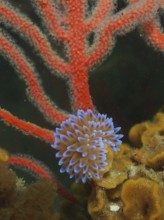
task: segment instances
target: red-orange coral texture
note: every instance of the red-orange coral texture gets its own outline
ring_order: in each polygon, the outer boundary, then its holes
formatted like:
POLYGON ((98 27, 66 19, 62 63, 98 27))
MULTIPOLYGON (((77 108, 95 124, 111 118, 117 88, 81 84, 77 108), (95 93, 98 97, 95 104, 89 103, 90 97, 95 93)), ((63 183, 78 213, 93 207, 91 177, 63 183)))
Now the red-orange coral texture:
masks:
MULTIPOLYGON (((138 26, 147 41, 160 51, 164 52, 164 38, 162 26, 161 12, 164 8, 164 0, 127 0, 125 5, 122 9, 117 8, 116 0, 31 0, 31 7, 37 15, 39 22, 35 22, 18 8, 19 6, 8 0, 0 0, 0 9, 0 53, 16 70, 26 86, 30 100, 52 126, 60 125, 70 117, 70 113, 59 108, 44 91, 35 60, 31 59, 18 42, 17 37, 24 40, 46 66, 50 73, 64 79, 68 86, 71 106, 71 113, 75 115, 78 110, 85 111, 89 109, 96 115, 97 110, 93 103, 88 82, 89 72, 111 52, 117 42, 117 37, 128 33, 138 26), (54 42, 61 45, 61 49, 55 49, 54 42)), ((135 150, 126 144, 122 144, 120 152, 114 152, 111 148, 107 149, 110 161, 103 172, 102 178, 90 181, 92 191, 88 203, 88 210, 91 217, 96 220, 122 219, 135 220, 164 220, 164 214, 164 188, 163 183, 164 177, 163 172, 164 160, 164 114, 160 111, 153 120, 136 125, 130 130, 129 137, 135 150)), ((16 220, 23 219, 59 219, 51 208, 54 196, 54 189, 50 175, 33 161, 21 157, 15 158, 7 155, 4 151, 0 151, 0 157, 3 164, 0 168, 0 198, 3 203, 0 212, 3 220, 8 219, 16 220), (50 181, 46 182, 38 182, 31 185, 21 192, 16 192, 16 175, 8 168, 7 161, 12 165, 23 166, 36 172, 50 181)), ((50 145, 55 143, 55 137, 54 131, 23 120, 1 107, 0 112, 0 119, 10 126, 46 142, 50 145)), ((73 197, 73 201, 78 201, 73 197)))
MULTIPOLYGON (((85 110, 90 109, 95 111, 89 90, 88 77, 89 70, 96 64, 99 63, 114 46, 114 40, 118 34, 125 34, 140 25, 145 33, 145 37, 156 47, 163 50, 163 35, 159 24, 160 22, 158 14, 160 8, 163 8, 163 0, 130 0, 126 7, 115 13, 115 1, 109 0, 92 1, 76 0, 72 1, 68 0, 59 0, 54 2, 51 0, 32 0, 34 8, 47 31, 52 39, 57 39, 63 43, 65 48, 62 54, 66 54, 66 57, 53 49, 46 34, 41 31, 41 29, 24 14, 4 0, 0 4, 0 21, 4 26, 9 28, 25 39, 33 47, 34 52, 38 54, 48 67, 50 69, 50 73, 58 75, 65 78, 69 83, 72 105, 72 109, 75 113, 79 109, 85 110)), ((49 122, 53 124, 55 123, 59 124, 68 118, 69 113, 58 108, 50 99, 46 94, 41 85, 42 83, 33 63, 29 61, 28 57, 24 54, 23 50, 8 33, 1 28, 0 35, 0 53, 16 68, 19 73, 21 78, 25 81, 30 98, 49 122)), ((0 111, 0 117, 4 122, 21 130, 21 131, 39 138, 50 143, 54 142, 53 132, 17 118, 17 117, 1 108, 0 111)))

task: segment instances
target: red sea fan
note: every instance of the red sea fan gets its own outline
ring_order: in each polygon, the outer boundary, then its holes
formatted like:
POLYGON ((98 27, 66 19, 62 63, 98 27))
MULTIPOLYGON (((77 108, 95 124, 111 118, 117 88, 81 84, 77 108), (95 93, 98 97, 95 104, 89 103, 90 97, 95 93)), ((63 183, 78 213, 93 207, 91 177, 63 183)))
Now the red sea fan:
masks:
MULTIPOLYGON (((130 0, 124 9, 119 11, 115 10, 115 1, 111 0, 99 0, 94 1, 88 0, 32 0, 34 8, 48 33, 43 32, 40 28, 25 15, 4 0, 0 1, 0 21, 3 26, 0 30, 0 53, 16 68, 19 73, 21 78, 25 81, 30 99, 38 108, 38 109, 52 125, 56 124, 60 125, 69 118, 69 113, 65 112, 57 107, 50 99, 43 90, 41 81, 39 75, 36 70, 35 65, 27 56, 15 41, 11 35, 10 37, 3 27, 7 27, 24 39, 31 45, 33 49, 48 67, 52 74, 57 73, 60 77, 64 77, 68 82, 72 104, 72 111, 75 115, 79 109, 86 111, 89 109, 96 113, 90 94, 88 80, 88 74, 89 70, 102 60, 107 54, 112 51, 117 36, 121 34, 125 34, 138 26, 142 27, 145 33, 146 38, 155 46, 163 51, 163 36, 157 15, 160 8, 164 8, 162 0, 130 0), (54 50, 49 40, 49 38, 58 40, 64 44, 66 57, 60 55, 54 50)), ((25 133, 39 138, 51 144, 56 143, 53 131, 38 126, 32 123, 19 119, 11 113, 0 107, 0 118, 9 125, 15 127, 25 133)), ((85 182, 85 177, 80 174, 80 178, 85 182)), ((98 154, 91 154, 93 160, 98 154)), ((93 172, 87 176, 96 176, 93 172)), ((78 167, 73 171, 80 172, 78 167)), ((63 155, 68 156, 66 150, 63 155)), ((63 172, 65 168, 69 170, 69 165, 68 168, 62 167, 63 172)), ((82 150, 81 154, 87 153, 82 150)), ((107 163, 104 160, 100 162, 107 163)), ((80 147, 77 151, 81 151, 80 147)), ((96 169, 96 165, 92 164, 96 169)))

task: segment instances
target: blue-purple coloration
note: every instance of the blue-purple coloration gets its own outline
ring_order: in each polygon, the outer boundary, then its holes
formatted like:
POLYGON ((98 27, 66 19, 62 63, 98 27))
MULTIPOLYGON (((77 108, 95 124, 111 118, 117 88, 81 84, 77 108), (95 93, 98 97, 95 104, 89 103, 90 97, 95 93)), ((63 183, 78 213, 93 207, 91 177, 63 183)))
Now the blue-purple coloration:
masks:
POLYGON ((108 148, 109 147, 113 149, 113 151, 118 151, 119 149, 118 145, 122 143, 121 139, 124 135, 116 133, 121 129, 120 127, 114 128, 112 118, 108 118, 106 115, 98 113, 99 114, 94 114, 89 108, 86 112, 82 110, 78 110, 77 115, 71 115, 69 119, 65 121, 61 124, 61 128, 56 128, 55 137, 55 143, 51 146, 57 150, 56 157, 60 159, 58 164, 61 166, 60 171, 61 173, 65 172, 69 173, 70 177, 71 178, 75 177, 77 183, 80 179, 84 184, 87 179, 99 179, 102 177, 101 173, 108 164, 107 158, 108 148))

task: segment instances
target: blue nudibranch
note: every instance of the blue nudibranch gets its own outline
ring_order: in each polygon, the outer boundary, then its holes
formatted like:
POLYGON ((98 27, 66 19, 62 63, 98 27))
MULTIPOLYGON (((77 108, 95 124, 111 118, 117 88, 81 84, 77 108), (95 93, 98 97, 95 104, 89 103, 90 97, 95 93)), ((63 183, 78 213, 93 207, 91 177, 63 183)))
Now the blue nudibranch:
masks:
POLYGON ((80 110, 77 111, 77 115, 71 115, 70 118, 63 122, 62 123, 60 128, 56 128, 55 134, 55 143, 51 146, 57 150, 56 157, 60 159, 58 164, 61 166, 60 171, 61 173, 66 172, 70 175, 70 179, 74 177, 77 183, 80 179, 84 184, 87 179, 101 179, 101 171, 108 165, 107 156, 107 146, 113 149, 114 152, 119 150, 118 144, 119 145, 123 142, 120 140, 123 136, 122 134, 118 134, 118 131, 122 128, 118 127, 114 128, 112 118, 108 118, 107 115, 101 114, 94 114, 90 109, 86 111, 80 110))

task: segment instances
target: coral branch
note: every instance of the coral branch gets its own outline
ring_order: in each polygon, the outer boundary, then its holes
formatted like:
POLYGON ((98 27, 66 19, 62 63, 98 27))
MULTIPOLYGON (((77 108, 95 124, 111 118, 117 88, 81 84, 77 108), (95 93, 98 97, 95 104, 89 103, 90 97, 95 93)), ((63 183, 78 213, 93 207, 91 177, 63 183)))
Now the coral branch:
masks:
POLYGON ((93 15, 86 21, 85 28, 85 32, 88 32, 102 25, 102 21, 105 21, 106 18, 108 18, 113 8, 113 4, 112 0, 100 0, 95 9, 94 10, 93 15))
POLYGON ((105 28, 108 33, 121 32, 123 29, 124 33, 134 28, 138 24, 144 22, 151 19, 156 13, 157 9, 159 6, 159 1, 157 0, 143 0, 145 1, 140 1, 132 4, 128 7, 127 8, 122 10, 112 17, 108 24, 105 28))
MULTIPOLYGON (((144 22, 141 26, 146 35, 146 37, 152 45, 159 49, 159 50, 164 51, 164 36, 161 25, 160 24, 160 19, 158 18, 154 18, 148 21, 149 22, 144 22)), ((162 1, 159 1, 159 6, 162 8, 164 8, 164 1, 160 0, 162 1)), ((129 3, 132 4, 133 2, 137 2, 140 0, 129 0, 129 3)))
POLYGON ((106 24, 100 31, 100 35, 98 40, 97 41, 97 45, 95 45, 95 49, 89 54, 87 62, 87 65, 91 66, 95 65, 98 61, 102 59, 107 52, 111 49, 113 45, 112 38, 114 38, 114 33, 116 36, 116 33, 119 34, 125 33, 136 27, 136 25, 149 19, 155 14, 158 6, 158 1, 156 0, 147 0, 143 1, 140 1, 132 4, 128 7, 122 10, 111 17, 106 24))
POLYGON ((53 70, 67 74, 68 70, 68 64, 64 63, 64 61, 59 58, 52 50, 45 36, 42 35, 42 34, 36 26, 30 21, 22 15, 20 13, 16 12, 10 7, 2 3, 0 5, 0 19, 4 24, 5 25, 10 25, 10 27, 17 31, 28 39, 31 44, 35 47, 37 52, 39 52, 39 53, 46 62, 53 70))
POLYGON ((67 118, 67 116, 61 112, 57 111, 55 107, 44 93, 39 83, 39 81, 37 77, 34 73, 35 72, 33 68, 24 56, 22 52, 12 43, 8 40, 7 41, 7 36, 2 36, 4 35, 0 34, 0 51, 1 51, 9 58, 10 62, 14 64, 23 77, 28 86, 28 91, 30 95, 42 113, 47 116, 48 119, 53 123, 60 123, 67 118))
POLYGON ((162 51, 164 51, 164 34, 163 34, 161 29, 159 25, 157 25, 155 20, 153 20, 151 21, 146 23, 142 25, 143 28, 146 34, 147 39, 151 42, 154 46, 162 51))
POLYGON ((89 108, 93 110, 94 112, 94 107, 92 101, 89 89, 88 81, 88 77, 86 72, 78 70, 75 76, 71 78, 70 83, 71 88, 72 92, 71 97, 73 97, 72 99, 73 105, 75 109, 80 109, 87 110, 89 108))
MULTIPOLYGON (((46 39, 42 35, 38 28, 27 19, 24 18, 21 14, 17 13, 13 10, 4 4, 0 4, 0 16, 3 22, 6 24, 6 21, 20 32, 23 32, 24 35, 29 38, 40 53, 49 66, 54 70, 56 70, 70 77, 72 91, 75 102, 74 107, 75 109, 84 107, 84 109, 90 108, 93 109, 93 105, 89 94, 88 81, 87 77, 84 73, 80 78, 81 81, 75 80, 74 78, 79 79, 79 73, 87 72, 85 60, 86 60, 85 49, 85 33, 82 34, 81 27, 84 23, 83 18, 83 12, 84 8, 81 6, 78 10, 78 17, 75 12, 77 8, 72 5, 69 5, 69 18, 71 34, 70 35, 68 45, 68 51, 70 59, 70 64, 66 64, 60 60, 56 60, 56 57, 51 50, 46 39), (79 86, 80 82, 83 82, 84 88, 81 86, 79 86), (78 82, 78 86, 73 82, 78 82), (72 80, 71 76, 75 76, 72 80), (87 98, 85 102, 84 96, 87 98), (77 20, 77 23, 74 22, 77 20), (83 79, 83 75, 85 78, 83 79), (80 97, 84 97, 80 99, 80 97)), ((59 119, 58 122, 62 122, 59 119)))
POLYGON ((32 123, 27 122, 19 119, 13 115, 9 112, 4 110, 5 109, 0 108, 0 119, 2 119, 5 123, 18 129, 26 134, 34 136, 43 140, 49 143, 54 143, 54 135, 52 131, 45 129, 42 128, 32 123))
POLYGON ((93 49, 90 54, 89 54, 86 62, 87 64, 90 68, 94 66, 96 64, 109 52, 113 49, 114 42, 113 38, 106 33, 106 31, 102 31, 101 36, 99 36, 99 38, 93 49), (103 39, 103 44, 102 42, 103 39))
POLYGON ((45 4, 43 0, 36 0, 32 2, 36 3, 35 4, 38 11, 39 9, 39 12, 42 18, 46 24, 46 26, 50 29, 49 31, 60 40, 65 41, 69 40, 68 39, 68 31, 64 30, 64 28, 61 28, 63 27, 59 25, 58 17, 57 16, 57 11, 56 13, 55 9, 50 1, 46 1, 45 4))

